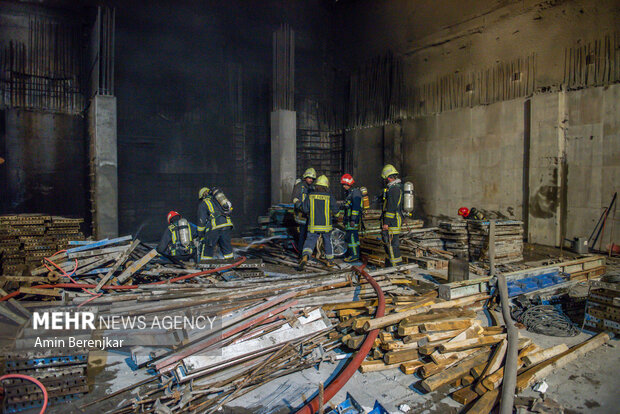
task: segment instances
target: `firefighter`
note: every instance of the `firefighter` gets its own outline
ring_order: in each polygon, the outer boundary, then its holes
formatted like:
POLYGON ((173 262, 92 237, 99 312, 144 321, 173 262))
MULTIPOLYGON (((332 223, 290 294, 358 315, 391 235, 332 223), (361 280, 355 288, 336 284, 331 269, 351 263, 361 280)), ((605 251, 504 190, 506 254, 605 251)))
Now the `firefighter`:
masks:
MULTIPOLYGON (((308 168, 304 173, 301 179, 297 179, 293 188, 291 199, 292 204, 297 205, 298 201, 302 204, 309 193, 315 189, 313 184, 316 178, 316 172, 314 168, 308 168)), ((295 209, 295 220, 299 227, 299 231, 297 243, 297 249, 300 255, 306 238, 308 225, 307 224, 307 215, 303 213, 297 206, 295 209)))
POLYGON ((363 209, 362 200, 363 196, 361 190, 353 185, 355 182, 353 178, 350 174, 344 174, 341 178, 341 183, 346 195, 344 206, 344 212, 343 223, 345 230, 345 240, 347 244, 347 248, 344 260, 346 262, 354 262, 359 261, 359 247, 360 249, 359 233, 361 222, 361 217, 363 209))
POLYGON ((386 267, 393 266, 399 264, 402 260, 399 248, 399 238, 403 218, 402 211, 402 207, 403 191, 401 181, 398 177, 398 172, 394 166, 390 164, 386 164, 383 168, 381 175, 386 184, 383 190, 382 199, 382 212, 380 220, 381 226, 381 234, 387 256, 386 267))
POLYGON ((313 252, 319 237, 322 237, 327 261, 329 267, 333 266, 333 247, 331 242, 330 233, 332 230, 332 215, 336 215, 339 210, 336 200, 329 192, 329 179, 324 175, 320 175, 316 181, 314 191, 310 192, 303 202, 297 201, 298 207, 307 215, 308 221, 308 233, 302 251, 302 256, 299 263, 298 270, 303 270, 313 252))
POLYGON ((233 226, 230 216, 232 209, 232 205, 220 190, 203 187, 198 194, 200 202, 198 209, 198 234, 201 240, 200 260, 213 259, 216 245, 219 245, 220 251, 225 259, 233 259, 233 252, 231 242, 231 233, 233 226))
POLYGON ((196 258, 196 248, 195 244, 197 240, 197 234, 196 227, 191 224, 176 211, 170 211, 167 216, 168 226, 161 238, 156 250, 161 255, 181 260, 188 260, 196 258))
POLYGON ((485 218, 484 214, 474 207, 470 209, 466 207, 461 207, 458 211, 458 215, 459 215, 466 219, 479 220, 485 220, 485 218))

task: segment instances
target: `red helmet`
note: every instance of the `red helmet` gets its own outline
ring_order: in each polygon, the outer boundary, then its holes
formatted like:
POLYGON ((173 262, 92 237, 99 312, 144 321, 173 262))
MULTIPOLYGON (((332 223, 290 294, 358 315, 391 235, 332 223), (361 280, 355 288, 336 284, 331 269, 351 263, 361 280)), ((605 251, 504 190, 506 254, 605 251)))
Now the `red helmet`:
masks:
POLYGON ((174 211, 170 211, 167 216, 167 220, 169 225, 173 217, 180 216, 180 214, 178 212, 174 211))
POLYGON ((349 174, 344 174, 341 178, 341 179, 340 183, 346 185, 350 186, 354 184, 354 180, 352 176, 349 174))
POLYGON ((466 207, 460 207, 458 211, 458 215, 465 217, 468 217, 470 213, 470 210, 466 207))

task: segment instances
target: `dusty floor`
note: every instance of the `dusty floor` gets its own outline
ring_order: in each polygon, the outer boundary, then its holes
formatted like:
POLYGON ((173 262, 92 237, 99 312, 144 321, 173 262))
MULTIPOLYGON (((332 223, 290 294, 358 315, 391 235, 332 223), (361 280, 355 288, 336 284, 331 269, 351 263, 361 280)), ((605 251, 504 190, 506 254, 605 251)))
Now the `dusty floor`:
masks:
MULTIPOLYGON (((554 400, 562 406, 566 414, 583 413, 601 414, 620 412, 620 377, 617 372, 620 367, 620 341, 614 341, 590 353, 586 357, 559 370, 545 380, 550 386, 545 396, 554 400)), ((365 408, 370 410, 377 399, 391 413, 400 413, 399 407, 405 404, 409 406, 411 413, 459 413, 463 407, 446 395, 451 391, 445 388, 427 395, 418 388, 420 378, 414 375, 406 375, 397 369, 387 371, 363 374, 357 371, 342 390, 332 399, 333 403, 343 402, 348 392, 365 408)), ((234 401, 225 411, 239 413, 288 413, 316 393, 320 382, 324 382, 340 370, 344 362, 338 364, 324 363, 317 369, 313 368, 275 380, 234 401)), ((92 391, 81 400, 49 408, 49 413, 108 412, 112 410, 120 403, 136 397, 136 394, 127 393, 81 411, 79 406, 148 377, 142 371, 132 372, 124 360, 129 356, 116 353, 105 356, 96 356, 90 361, 102 367, 89 369, 94 385, 92 391)), ((569 347, 590 337, 586 332, 571 338, 558 338, 535 334, 522 330, 522 334, 530 337, 542 348, 565 342, 569 347)), ((541 397, 530 388, 523 393, 523 397, 541 397)), ((611 266, 609 273, 620 274, 619 266, 611 266)))

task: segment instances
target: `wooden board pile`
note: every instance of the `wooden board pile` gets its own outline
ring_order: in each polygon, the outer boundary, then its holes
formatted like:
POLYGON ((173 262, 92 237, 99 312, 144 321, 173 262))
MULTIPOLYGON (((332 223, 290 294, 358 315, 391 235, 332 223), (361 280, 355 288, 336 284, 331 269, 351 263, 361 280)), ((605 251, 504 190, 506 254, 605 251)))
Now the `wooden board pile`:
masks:
MULTIPOLYGON (((341 320, 336 329, 345 334, 341 339, 345 345, 356 350, 369 330, 381 329, 373 348, 360 368, 361 373, 398 369, 407 374, 417 374, 422 380, 417 385, 422 391, 430 392, 438 390, 447 393, 456 401, 464 405, 474 404, 467 413, 490 412, 498 401, 504 373, 504 357, 508 346, 505 326, 483 326, 476 313, 486 296, 482 295, 446 301, 436 298, 432 291, 419 297, 412 303, 405 304, 393 301, 386 316, 374 319, 353 307, 343 308, 344 304, 337 308, 341 320)), ((520 337, 519 342, 517 390, 521 392, 554 369, 571 361, 609 340, 609 335, 602 334, 570 349, 564 344, 542 349, 528 338, 520 337)))
POLYGON ((266 216, 259 216, 258 221, 259 229, 262 235, 266 237, 279 236, 286 236, 291 234, 291 229, 297 226, 294 214, 294 208, 292 204, 287 204, 281 203, 273 205, 270 207, 266 216))
POLYGON ((80 231, 80 225, 84 219, 76 219, 54 216, 22 214, 23 215, 14 215, 0 216, 0 234, 1 274, 19 274, 40 264, 43 257, 49 256, 58 251, 66 248, 69 240, 83 240, 84 236, 80 231))
POLYGON ((597 332, 612 332, 616 334, 620 334, 620 283, 600 282, 594 282, 592 287, 589 292, 586 305, 586 311, 584 323, 584 328, 597 332))
MULTIPOLYGON (((495 248, 495 263, 502 264, 517 262, 523 260, 523 222, 514 220, 497 220, 496 225, 495 248)), ((467 220, 467 226, 469 237, 469 260, 486 262, 488 261, 489 229, 489 221, 467 220)))
POLYGON ((445 250, 453 254, 455 258, 460 258, 465 260, 469 260, 469 240, 467 228, 467 222, 464 220, 455 220, 451 221, 439 221, 439 227, 441 235, 441 240, 443 241, 445 250))
MULTIPOLYGON (((368 209, 364 211, 363 218, 363 226, 360 232, 360 236, 369 235, 378 235, 381 231, 380 224, 381 210, 368 209)), ((402 227, 402 232, 417 229, 421 229, 424 224, 422 220, 411 219, 407 218, 406 220, 403 220, 402 227)))
MULTIPOLYGON (((430 240, 431 242, 425 244, 435 245, 440 244, 436 228, 423 228, 419 229, 410 229, 400 234, 400 246, 401 256, 406 263, 416 263, 426 269, 446 269, 448 265, 448 260, 452 258, 452 254, 437 248, 425 246, 421 241, 430 240)), ((387 256, 385 252, 380 234, 365 235, 360 237, 360 244, 362 252, 368 256, 369 263, 381 266, 385 263, 387 256)))

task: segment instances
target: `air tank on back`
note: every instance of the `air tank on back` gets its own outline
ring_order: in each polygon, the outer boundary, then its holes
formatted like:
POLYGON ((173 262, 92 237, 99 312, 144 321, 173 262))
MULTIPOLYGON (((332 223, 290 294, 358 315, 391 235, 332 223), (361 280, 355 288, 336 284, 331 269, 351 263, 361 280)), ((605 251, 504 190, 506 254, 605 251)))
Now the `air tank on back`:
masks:
POLYGON ((414 185, 410 182, 405 182, 403 188, 404 193, 403 202, 403 210, 407 215, 411 215, 414 209, 414 185))
POLYGON ((188 222, 185 218, 181 218, 180 220, 179 218, 177 225, 178 227, 180 243, 184 246, 188 246, 191 242, 191 230, 188 222))
POLYGON ((232 210, 232 204, 227 198, 225 194, 220 190, 216 188, 214 189, 213 190, 213 195, 224 211, 225 213, 229 214, 232 210))

